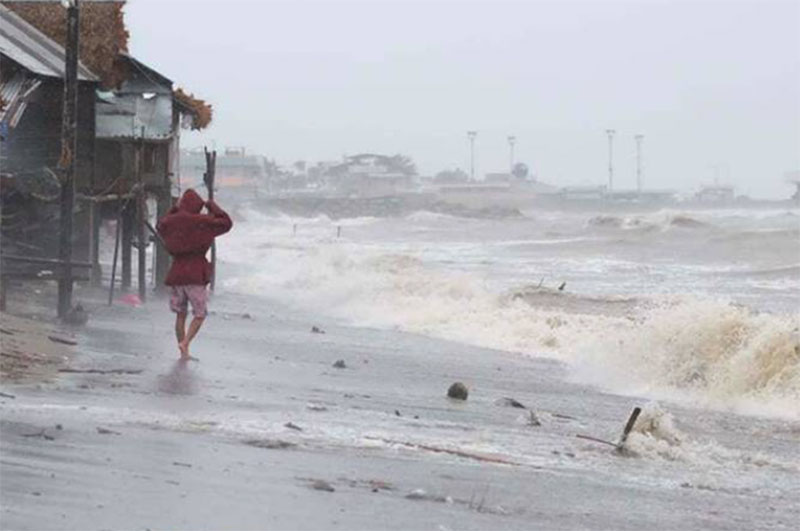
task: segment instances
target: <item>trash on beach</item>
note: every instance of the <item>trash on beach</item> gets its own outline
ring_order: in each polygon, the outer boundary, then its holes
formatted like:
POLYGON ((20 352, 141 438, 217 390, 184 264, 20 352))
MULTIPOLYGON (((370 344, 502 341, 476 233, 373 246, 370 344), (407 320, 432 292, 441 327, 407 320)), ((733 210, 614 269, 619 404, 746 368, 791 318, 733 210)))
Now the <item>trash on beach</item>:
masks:
POLYGON ((496 403, 498 405, 516 408, 523 409, 528 409, 525 405, 513 398, 509 397, 504 397, 497 400, 496 403))
POLYGON ((632 411, 628 419, 618 442, 616 443, 599 438, 588 435, 580 434, 576 434, 576 437, 579 438, 615 447, 618 453, 623 453, 625 450, 625 444, 629 435, 633 428, 641 412, 641 408, 637 406, 632 411))
POLYGON ((134 375, 142 373, 144 371, 141 369, 106 369, 108 370, 100 369, 84 369, 62 368, 57 372, 66 373, 95 374, 125 374, 134 375))
POLYGON ((276 439, 251 439, 243 441, 244 444, 255 447, 259 448, 272 449, 287 449, 292 448, 297 446, 297 444, 282 440, 276 439))
POLYGON ((327 407, 321 404, 313 403, 308 403, 306 406, 307 409, 311 411, 315 411, 320 412, 326 411, 329 409, 327 407))
POLYGON ((294 430, 299 431, 303 431, 303 429, 295 424, 291 422, 288 422, 284 424, 284 427, 294 430))
POLYGON ((138 307, 142 305, 142 302, 139 296, 136 294, 130 293, 132 294, 127 294, 119 298, 118 301, 126 305, 133 307, 138 307))
POLYGON ((309 486, 311 489, 320 491, 331 492, 335 492, 335 488, 328 482, 320 479, 316 479, 311 482, 309 486))
POLYGON ((338 369, 342 369, 346 368, 346 364, 344 360, 340 359, 333 363, 333 367, 338 369))
POLYGON ((454 500, 448 496, 435 495, 427 493, 424 489, 415 489, 406 495, 405 498, 411 500, 418 500, 431 501, 445 503, 453 503, 454 500))
POLYGON ((311 333, 321 334, 325 334, 325 331, 317 326, 316 325, 311 327, 311 333))
POLYGON ((449 388, 447 392, 447 396, 452 399, 463 400, 467 400, 468 396, 468 390, 465 384, 458 382, 454 382, 449 388))
POLYGON ((25 434, 21 434, 22 437, 29 438, 42 438, 46 440, 51 441, 55 440, 55 437, 51 436, 46 433, 46 429, 42 429, 41 431, 35 433, 25 434))
POLYGON ((542 425, 541 421, 535 413, 534 411, 530 410, 528 412, 529 414, 527 424, 530 426, 535 426, 537 427, 542 425))
POLYGON ((73 339, 64 338, 52 335, 47 335, 48 339, 53 342, 67 345, 72 346, 78 345, 77 341, 71 340, 73 339))

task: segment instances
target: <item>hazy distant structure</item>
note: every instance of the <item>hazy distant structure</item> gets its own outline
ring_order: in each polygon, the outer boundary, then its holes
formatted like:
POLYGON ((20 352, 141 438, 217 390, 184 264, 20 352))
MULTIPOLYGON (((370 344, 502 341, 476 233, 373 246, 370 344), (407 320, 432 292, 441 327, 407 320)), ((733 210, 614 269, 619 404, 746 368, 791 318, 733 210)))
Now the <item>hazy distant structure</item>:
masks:
POLYGON ((609 168, 609 173, 608 192, 613 191, 613 138, 616 130, 611 129, 607 129, 606 132, 608 138, 609 168))
POLYGON ((475 180, 474 149, 474 144, 477 133, 476 131, 468 131, 467 136, 469 140, 470 146, 470 180, 473 181, 475 180))
POLYGON ((513 175, 514 165, 514 148, 516 141, 516 137, 512 135, 507 138, 509 145, 509 170, 513 175))
POLYGON ((636 179, 637 177, 637 192, 641 194, 642 190, 642 143, 645 136, 641 134, 635 135, 637 156, 636 179))

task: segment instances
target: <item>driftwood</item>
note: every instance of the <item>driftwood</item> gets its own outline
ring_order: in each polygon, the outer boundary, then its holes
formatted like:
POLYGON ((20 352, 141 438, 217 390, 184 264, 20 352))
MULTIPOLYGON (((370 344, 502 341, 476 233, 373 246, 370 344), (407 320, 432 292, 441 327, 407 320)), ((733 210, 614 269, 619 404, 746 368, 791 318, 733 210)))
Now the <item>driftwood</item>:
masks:
POLYGON ((623 452, 625 443, 637 420, 641 412, 641 407, 635 407, 632 411, 627 421, 622 434, 618 442, 616 443, 588 435, 580 434, 576 434, 576 437, 582 439, 615 447, 618 452, 623 452))
POLYGON ((460 450, 456 450, 429 445, 376 437, 366 437, 367 439, 380 441, 388 444, 392 444, 404 446, 408 448, 417 449, 438 453, 442 453, 489 463, 502 464, 516 466, 521 466, 521 464, 501 457, 473 453, 460 450))
POLYGON ((62 368, 57 372, 66 373, 96 374, 129 374, 133 375, 142 373, 144 371, 141 369, 110 369, 106 370, 98 369, 84 369, 62 368))
POLYGON ((64 344, 67 345, 74 346, 78 344, 77 341, 72 340, 59 337, 50 335, 49 334, 48 339, 56 343, 64 344))

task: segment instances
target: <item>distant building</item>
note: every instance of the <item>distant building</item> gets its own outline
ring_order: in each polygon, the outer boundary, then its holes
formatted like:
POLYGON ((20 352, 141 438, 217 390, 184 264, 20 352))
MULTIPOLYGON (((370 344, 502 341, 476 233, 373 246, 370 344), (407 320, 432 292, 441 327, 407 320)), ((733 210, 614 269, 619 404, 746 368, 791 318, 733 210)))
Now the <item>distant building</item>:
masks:
POLYGON ((366 153, 347 157, 344 162, 329 169, 326 176, 327 186, 342 194, 369 197, 393 194, 413 190, 415 185, 416 168, 411 160, 401 155, 390 156, 366 153))
MULTIPOLYGON (((215 180, 215 191, 220 194, 220 198, 229 197, 245 198, 257 196, 261 191, 265 191, 268 186, 268 163, 264 156, 253 154, 249 154, 244 147, 235 148, 227 147, 223 152, 217 152, 215 180)), ((202 191, 206 190, 203 177, 206 170, 206 163, 203 149, 181 150, 179 186, 183 189, 192 187, 202 191)))
POLYGON ((696 193, 695 198, 698 202, 710 204, 715 204, 733 202, 735 199, 735 190, 733 186, 727 185, 711 185, 707 186, 704 186, 696 193))

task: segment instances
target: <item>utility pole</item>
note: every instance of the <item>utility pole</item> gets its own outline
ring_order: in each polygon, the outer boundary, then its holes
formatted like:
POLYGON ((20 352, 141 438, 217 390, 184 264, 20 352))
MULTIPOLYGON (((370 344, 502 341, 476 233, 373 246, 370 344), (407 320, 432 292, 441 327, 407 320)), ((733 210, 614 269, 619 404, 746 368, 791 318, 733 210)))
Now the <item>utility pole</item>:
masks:
POLYGON ((61 154, 59 165, 61 172, 59 256, 61 268, 58 284, 58 316, 63 318, 72 308, 72 292, 73 284, 71 264, 72 256, 72 234, 76 159, 77 153, 77 77, 79 34, 79 0, 69 0, 67 10, 67 37, 65 51, 64 90, 62 123, 61 154))
POLYGON ((516 141, 516 136, 508 136, 509 150, 510 150, 509 159, 509 173, 512 174, 514 169, 514 149, 516 141))
POLYGON ((637 168, 636 172, 637 182, 637 192, 641 195, 642 189, 642 144, 644 135, 640 134, 635 135, 637 154, 637 168))
POLYGON ((607 129, 606 133, 608 137, 608 142, 609 152, 608 150, 609 158, 609 173, 608 190, 610 193, 613 189, 613 138, 616 130, 611 129, 607 129))
POLYGON ((474 150, 474 144, 477 133, 476 131, 468 131, 467 134, 470 144, 470 180, 474 182, 475 180, 474 150))

